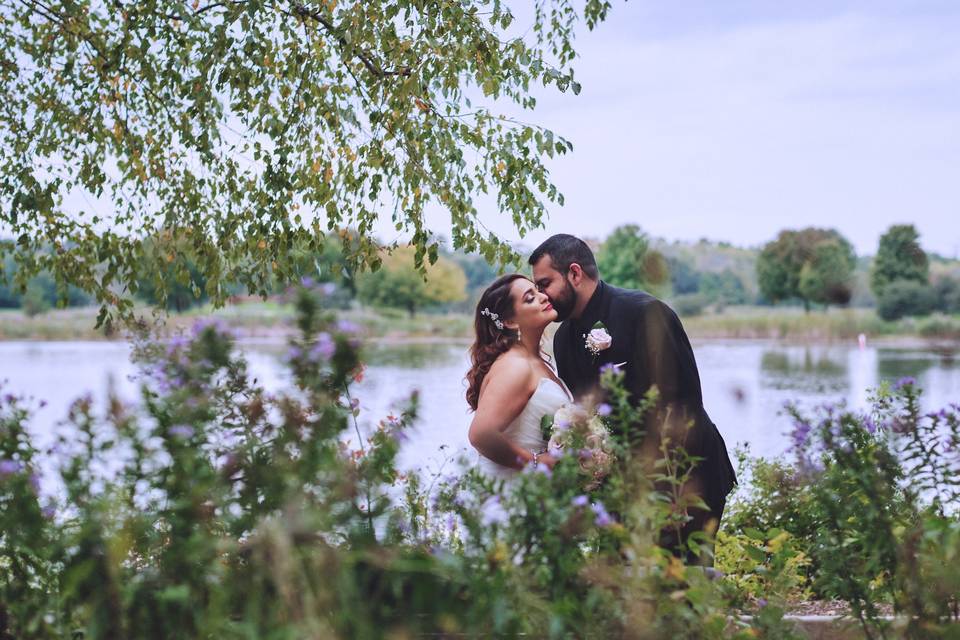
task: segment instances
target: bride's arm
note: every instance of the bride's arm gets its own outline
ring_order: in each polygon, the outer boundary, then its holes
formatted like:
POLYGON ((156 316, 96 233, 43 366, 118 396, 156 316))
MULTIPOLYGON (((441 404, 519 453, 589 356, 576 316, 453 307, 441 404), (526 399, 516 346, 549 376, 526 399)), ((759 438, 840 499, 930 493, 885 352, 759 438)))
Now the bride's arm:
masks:
POLYGON ((528 362, 512 358, 500 358, 491 368, 480 394, 477 410, 469 429, 469 441, 480 454, 498 464, 519 470, 533 458, 533 453, 518 446, 505 435, 504 431, 521 412, 532 394, 530 383, 533 373, 528 362))

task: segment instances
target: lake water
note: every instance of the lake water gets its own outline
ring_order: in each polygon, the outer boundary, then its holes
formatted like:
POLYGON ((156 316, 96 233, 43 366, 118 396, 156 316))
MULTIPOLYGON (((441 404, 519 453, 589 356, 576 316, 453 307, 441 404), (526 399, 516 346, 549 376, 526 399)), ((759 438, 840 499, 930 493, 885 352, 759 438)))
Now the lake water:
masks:
MULTIPOLYGON (((924 406, 932 410, 960 400, 960 360, 955 352, 838 345, 790 345, 753 341, 694 343, 707 411, 718 426, 731 452, 738 443, 749 443, 752 453, 769 457, 782 454, 788 447, 789 420, 780 413, 785 402, 793 400, 804 406, 843 400, 855 407, 865 407, 869 390, 880 382, 913 375, 924 389, 924 406)), ((361 424, 368 428, 389 412, 392 406, 400 406, 414 388, 421 392, 421 419, 401 455, 402 468, 436 469, 448 456, 469 448, 466 434, 471 417, 465 408, 463 376, 467 367, 467 344, 410 344, 401 346, 371 347, 367 350, 368 369, 364 380, 355 390, 362 404, 361 424)), ((30 426, 40 448, 51 443, 56 423, 64 417, 71 401, 86 393, 102 401, 111 383, 122 398, 136 400, 138 384, 128 378, 136 371, 129 359, 130 347, 122 343, 88 342, 0 342, 0 381, 6 380, 2 391, 28 394, 48 404, 37 412, 30 426)), ((282 347, 243 345, 252 373, 270 391, 290 384, 281 362, 282 347)))

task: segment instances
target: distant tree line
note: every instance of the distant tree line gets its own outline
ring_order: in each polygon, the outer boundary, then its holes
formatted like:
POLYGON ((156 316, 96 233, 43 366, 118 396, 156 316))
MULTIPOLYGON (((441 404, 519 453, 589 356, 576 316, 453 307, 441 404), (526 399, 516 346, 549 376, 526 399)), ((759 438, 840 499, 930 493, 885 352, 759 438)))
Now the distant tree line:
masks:
POLYGON ((814 304, 831 305, 847 305, 852 297, 852 282, 856 259, 852 245, 836 231, 811 227, 797 231, 791 230, 781 231, 776 239, 763 247, 756 264, 758 284, 763 295, 772 303, 795 299, 800 300, 807 310, 814 304))
POLYGON ((21 277, 20 268, 12 255, 7 254, 0 265, 0 309, 21 308, 28 316, 34 316, 44 312, 54 306, 83 306, 92 303, 92 298, 77 287, 69 286, 64 290, 58 289, 55 279, 49 272, 44 271, 25 279, 21 277))
MULTIPOLYGON (((688 316, 733 305, 756 304, 792 304, 810 308, 850 304, 858 287, 858 304, 876 304, 878 314, 885 319, 925 315, 935 311, 960 314, 960 278, 944 269, 931 276, 930 259, 920 245, 916 229, 911 225, 894 225, 882 236, 876 257, 858 261, 851 243, 835 230, 815 228, 782 231, 758 251, 710 241, 667 244, 649 237, 637 224, 619 226, 601 241, 591 241, 603 279, 615 286, 646 290, 666 299, 681 315, 688 316)), ((293 242, 285 259, 298 279, 323 288, 329 304, 342 309, 354 304, 403 310, 412 316, 423 310, 470 312, 482 291, 500 272, 484 256, 440 249, 430 254, 418 268, 414 248, 401 246, 391 252, 381 251, 373 262, 377 270, 357 273, 351 269, 352 253, 362 249, 357 234, 349 229, 327 237, 320 251, 293 242)), ((237 298, 248 292, 249 288, 222 278, 211 280, 204 275, 210 271, 193 251, 189 232, 165 231, 162 242, 147 241, 138 277, 130 285, 135 296, 146 303, 173 311, 184 311, 224 294, 237 298)), ((75 287, 59 292, 52 277, 44 271, 24 282, 17 278, 18 265, 8 256, 0 274, 0 308, 20 308, 33 315, 53 307, 91 304, 91 298, 75 287)), ((275 295, 283 294, 291 283, 278 275, 261 287, 275 295)))
MULTIPOLYGON (((604 280, 615 286, 645 290, 668 299, 680 315, 697 315, 710 306, 716 308, 753 302, 743 277, 727 266, 718 270, 700 270, 689 255, 672 252, 656 243, 637 225, 630 224, 618 227, 596 247, 598 266, 604 280)), ((719 245, 711 245, 711 249, 720 250, 719 245)))
POLYGON ((871 286, 877 298, 877 311, 881 318, 891 320, 906 316, 924 316, 936 311, 947 313, 960 313, 960 277, 942 274, 935 278, 931 279, 930 259, 919 243, 919 235, 913 225, 894 225, 881 238, 871 273, 871 286))
MULTIPOLYGON (((765 305, 786 304, 801 305, 806 309, 849 305, 856 297, 859 304, 875 304, 879 316, 887 321, 907 316, 923 316, 937 311, 950 314, 960 313, 960 272, 955 261, 938 273, 931 273, 930 259, 920 245, 918 233, 913 225, 893 225, 881 238, 876 257, 859 261, 851 243, 836 230, 811 227, 795 230, 783 230, 756 253, 702 240, 695 245, 672 246, 656 243, 636 225, 623 225, 595 246, 601 274, 606 281, 617 286, 647 290, 667 298, 680 315, 695 315, 710 307, 721 309, 728 305, 757 304, 765 305), (730 256, 738 252, 747 254, 745 260, 752 267, 744 272, 730 256), (711 268, 698 268, 697 264, 708 264, 711 268)), ((949 261, 938 259, 945 267, 949 261)))
MULTIPOLYGON (((811 305, 845 305, 850 303, 857 259, 851 244, 835 230, 812 228, 797 230, 784 230, 761 250, 756 263, 757 278, 761 294, 772 303, 797 300, 809 311, 811 305)), ((881 238, 869 272, 870 289, 875 297, 878 315, 887 321, 907 316, 924 316, 936 311, 946 313, 960 313, 960 277, 944 273, 932 279, 929 258, 919 243, 919 234, 912 224, 891 226, 881 238)))

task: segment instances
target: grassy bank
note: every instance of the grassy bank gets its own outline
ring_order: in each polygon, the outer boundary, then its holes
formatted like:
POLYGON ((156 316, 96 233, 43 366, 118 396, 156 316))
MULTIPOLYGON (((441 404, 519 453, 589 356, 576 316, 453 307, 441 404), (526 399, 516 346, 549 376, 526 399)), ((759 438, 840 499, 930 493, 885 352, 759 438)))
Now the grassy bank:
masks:
MULTIPOLYGON (((193 324, 199 318, 212 317, 221 319, 238 330, 244 338, 258 340, 282 339, 295 332, 292 305, 277 301, 258 301, 232 305, 218 309, 207 306, 196 308, 182 314, 171 314, 164 320, 155 316, 149 307, 138 308, 136 315, 149 324, 163 323, 165 332, 174 333, 193 324)), ((472 331, 472 318, 465 314, 418 314, 412 318, 407 313, 388 309, 378 310, 360 308, 338 312, 338 317, 361 327, 362 333, 372 338, 387 340, 426 339, 468 339, 472 331)), ((53 310, 30 318, 19 310, 0 310, 0 341, 35 340, 41 341, 118 339, 126 335, 123 331, 110 335, 100 329, 94 329, 98 308, 91 307, 53 310)))
MULTIPOLYGON (((729 307, 722 312, 684 318, 683 322, 693 340, 728 339, 763 339, 805 342, 850 341, 862 333, 871 341, 907 339, 960 342, 960 316, 935 315, 925 318, 908 318, 892 322, 880 320, 872 309, 834 309, 806 313, 797 308, 729 307)), ((391 310, 354 309, 340 312, 341 318, 359 325, 368 337, 385 340, 456 339, 468 340, 472 332, 472 318, 465 314, 421 313, 412 318, 406 312, 391 310)), ((189 326, 199 317, 216 317, 241 330, 243 336, 250 339, 281 340, 293 330, 293 311, 291 305, 278 301, 253 301, 217 309, 201 307, 182 314, 171 314, 166 321, 167 331, 189 326)), ((79 308, 53 311, 31 318, 18 311, 0 310, 0 340, 100 340, 118 336, 108 336, 101 330, 94 330, 96 308, 79 308)), ((144 306, 137 314, 154 323, 151 310, 144 306)))
POLYGON ((885 321, 879 318, 873 309, 833 309, 806 313, 800 308, 729 307, 722 312, 684 318, 684 323, 690 336, 697 339, 770 339, 804 341, 856 340, 861 333, 871 339, 900 338, 914 338, 936 340, 960 340, 960 316, 946 316, 938 314, 924 318, 906 318, 895 321, 885 321))
POLYGON ((73 308, 53 310, 31 318, 20 310, 0 309, 0 341, 19 341, 26 340, 49 341, 78 340, 102 340, 111 338, 101 330, 94 330, 97 313, 97 308, 73 308))

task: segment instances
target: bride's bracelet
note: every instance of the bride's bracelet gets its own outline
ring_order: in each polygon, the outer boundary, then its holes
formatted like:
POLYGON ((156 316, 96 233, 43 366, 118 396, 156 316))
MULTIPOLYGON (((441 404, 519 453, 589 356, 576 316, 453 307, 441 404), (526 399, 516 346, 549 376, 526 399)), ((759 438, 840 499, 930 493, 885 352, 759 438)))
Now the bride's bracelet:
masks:
POLYGON ((532 451, 532 462, 534 467, 536 467, 539 463, 539 457, 541 452, 536 451, 532 451))

